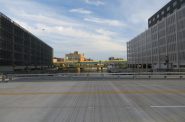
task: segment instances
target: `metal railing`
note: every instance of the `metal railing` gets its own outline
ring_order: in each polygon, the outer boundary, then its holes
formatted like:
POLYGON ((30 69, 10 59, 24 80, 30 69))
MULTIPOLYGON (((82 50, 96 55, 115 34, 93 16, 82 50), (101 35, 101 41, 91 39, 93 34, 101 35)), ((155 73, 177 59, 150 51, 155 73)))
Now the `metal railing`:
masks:
POLYGON ((19 78, 32 78, 55 79, 74 79, 72 80, 79 79, 185 79, 185 73, 177 74, 179 73, 141 73, 143 74, 139 73, 58 73, 54 74, 8 74, 4 79, 3 76, 0 76, 0 81, 4 81, 2 80, 5 79, 4 82, 7 78, 8 80, 13 80, 19 78))
MULTIPOLYGON (((10 79, 8 79, 8 77, 6 75, 0 75, 0 80, 1 82, 7 82, 8 80, 10 80, 10 79)), ((11 79, 12 80, 12 79, 11 79)))

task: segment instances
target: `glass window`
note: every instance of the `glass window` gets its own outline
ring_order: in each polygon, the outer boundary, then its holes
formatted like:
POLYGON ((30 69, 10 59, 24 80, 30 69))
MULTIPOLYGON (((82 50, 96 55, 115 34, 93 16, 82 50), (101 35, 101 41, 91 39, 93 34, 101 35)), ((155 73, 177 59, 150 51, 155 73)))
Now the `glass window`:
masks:
POLYGON ((161 14, 164 15, 164 11, 162 11, 161 14))
POLYGON ((167 9, 167 11, 170 11, 170 5, 167 9))
POLYGON ((155 21, 155 18, 153 18, 153 21, 155 21))
POLYGON ((159 18, 159 14, 157 14, 157 18, 159 18))
POLYGON ((176 0, 173 4, 173 8, 174 7, 177 5, 177 1, 176 0))

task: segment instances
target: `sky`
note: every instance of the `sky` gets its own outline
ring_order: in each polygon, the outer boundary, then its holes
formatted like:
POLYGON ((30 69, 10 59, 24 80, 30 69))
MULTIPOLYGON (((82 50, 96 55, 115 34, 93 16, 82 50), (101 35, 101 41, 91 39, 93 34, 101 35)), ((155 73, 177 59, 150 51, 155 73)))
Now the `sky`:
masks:
POLYGON ((0 12, 1 12, 26 29, 35 35, 54 49, 54 56, 62 58, 65 54, 77 51, 84 53, 86 57, 96 60, 105 60, 109 58, 109 57, 126 58, 126 42, 127 42, 148 28, 147 22, 149 17, 150 17, 167 3, 171 0, 0 0, 0 12))

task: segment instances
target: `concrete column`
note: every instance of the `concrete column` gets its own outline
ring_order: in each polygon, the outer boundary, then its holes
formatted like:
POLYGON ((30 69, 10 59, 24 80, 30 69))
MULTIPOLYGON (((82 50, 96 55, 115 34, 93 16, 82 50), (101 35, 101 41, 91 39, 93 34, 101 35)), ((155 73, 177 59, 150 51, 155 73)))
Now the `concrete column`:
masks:
POLYGON ((159 50, 160 52, 159 48, 160 50, 159 45, 159 28, 157 23, 157 42, 158 54, 158 68, 160 69, 161 68, 160 63, 160 53, 159 50))
POLYGON ((152 43, 152 38, 151 34, 152 36, 151 29, 149 29, 150 33, 150 51, 151 55, 150 53, 151 57, 150 60, 152 70, 153 68, 153 58, 152 55, 153 57, 153 53, 152 50, 153 52, 152 43))
POLYGON ((14 36, 15 38, 14 33, 15 35, 14 25, 12 23, 12 30, 13 28, 12 33, 12 61, 13 71, 15 67, 15 49, 14 48, 15 44, 15 40, 14 36))
POLYGON ((177 68, 178 70, 180 66, 178 65, 180 65, 179 58, 179 52, 178 39, 178 29, 177 22, 178 24, 177 17, 177 10, 175 13, 175 17, 176 31, 176 58, 177 68))
POLYGON ((33 64, 32 65, 31 52, 31 36, 29 34, 29 45, 30 43, 29 47, 30 45, 29 50, 29 64, 28 65, 32 66, 33 64))
POLYGON ((25 32, 23 30, 23 48, 22 46, 23 50, 22 55, 22 60, 24 64, 21 64, 25 66, 25 61, 24 57, 25 53, 24 49, 25 47, 25 32))
MULTIPOLYGON (((168 56, 168 46, 167 33, 167 19, 165 17, 165 34, 166 46, 166 56, 168 56)), ((167 63, 166 65, 168 65, 167 63)), ((168 69, 168 66, 167 67, 168 69)))
POLYGON ((141 68, 143 72, 145 68, 145 64, 141 64, 141 68))
POLYGON ((148 55, 148 50, 149 50, 147 46, 148 40, 147 39, 147 35, 148 31, 146 29, 145 34, 145 54, 146 60, 145 58, 146 69, 145 67, 147 73, 147 67, 148 61, 148 57, 147 53, 148 55))

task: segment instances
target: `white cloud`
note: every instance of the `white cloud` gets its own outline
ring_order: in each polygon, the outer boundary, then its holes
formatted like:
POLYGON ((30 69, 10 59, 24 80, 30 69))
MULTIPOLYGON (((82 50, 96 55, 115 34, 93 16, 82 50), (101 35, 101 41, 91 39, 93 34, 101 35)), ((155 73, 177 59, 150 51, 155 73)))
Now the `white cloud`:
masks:
POLYGON ((21 13, 19 17, 23 18, 21 19, 26 19, 26 20, 35 22, 45 24, 52 25, 56 25, 71 26, 77 26, 79 25, 72 20, 67 19, 63 18, 59 18, 56 16, 52 17, 54 16, 50 16, 42 14, 29 14, 25 12, 24 12, 22 13, 21 13))
POLYGON ((140 11, 139 13, 139 10, 137 14, 132 14, 130 18, 130 21, 135 24, 137 24, 145 22, 146 26, 147 24, 148 18, 151 14, 151 12, 147 11, 140 11))
POLYGON ((101 0, 86 0, 84 1, 88 4, 97 5, 95 6, 103 5, 106 3, 101 0))
MULTIPOLYGON (((118 12, 120 12, 120 16, 124 16, 126 17, 125 20, 126 18, 129 24, 130 22, 130 26, 135 26, 136 24, 139 25, 143 25, 143 24, 147 25, 147 21, 149 17, 150 17, 161 8, 168 2, 171 0, 151 0, 153 1, 145 0, 134 0, 134 3, 132 5, 128 5, 132 2, 129 0, 119 0, 120 6, 119 5, 119 10, 123 10, 118 12)), ((138 29, 140 29, 139 27, 138 29)))
POLYGON ((99 29, 97 29, 96 32, 103 35, 111 36, 115 36, 116 34, 117 33, 107 30, 105 30, 101 28, 99 29))
POLYGON ((84 18, 85 22, 86 21, 95 23, 102 24, 110 26, 115 26, 120 27, 125 26, 127 26, 118 20, 108 19, 104 19, 95 17, 91 17, 89 18, 84 18))
MULTIPOLYGON (((123 35, 128 35, 126 36, 130 39, 126 41, 128 41, 130 40, 141 33, 141 32, 145 31, 148 27, 148 18, 150 17, 161 8, 168 2, 171 0, 134 0, 134 2, 130 0, 116 0, 119 5, 120 6, 114 7, 116 8, 112 10, 115 12, 111 12, 116 14, 116 15, 121 17, 121 19, 123 19, 125 24, 127 25, 125 30, 124 31, 123 35)), ((113 4, 112 9, 114 6, 113 4)))
POLYGON ((78 8, 76 9, 71 9, 70 12, 83 14, 91 14, 92 12, 88 10, 86 10, 82 8, 78 8))
MULTIPOLYGON (((29 27, 27 26, 28 29, 31 29, 31 31, 36 33, 40 35, 52 35, 61 38, 66 37, 71 38, 76 40, 80 40, 77 42, 73 42, 74 44, 78 43, 76 44, 82 43, 80 44, 89 49, 96 49, 100 51, 100 52, 103 50, 121 50, 124 48, 119 44, 114 42, 112 37, 111 36, 115 34, 115 33, 108 31, 106 31, 102 29, 97 30, 98 33, 97 34, 94 32, 89 32, 81 29, 70 27, 58 26, 54 26, 40 25, 40 24, 36 26, 36 28, 35 28, 29 27), (44 28, 46 29, 44 30, 38 29, 37 28, 44 28)), ((83 48, 82 46, 81 48, 83 48)))
MULTIPOLYGON (((27 1, 21 2, 21 0, 10 2, 2 1, 0 0, 0 9, 8 13, 8 16, 35 35, 37 36, 50 45, 54 48, 54 55, 60 57, 64 56, 65 53, 72 52, 76 50, 83 52, 89 57, 95 59, 106 59, 110 56, 114 56, 121 57, 125 55, 126 47, 125 42, 129 40, 122 37, 126 33, 118 32, 123 28, 118 28, 121 27, 127 27, 126 23, 120 19, 111 19, 111 16, 109 17, 110 19, 104 19, 105 16, 97 15, 100 18, 89 16, 83 19, 86 21, 79 21, 79 18, 71 17, 69 15, 69 8, 62 8, 59 13, 57 9, 48 7, 43 4, 38 3, 33 1, 27 1)), ((82 14, 86 14, 88 15, 92 13, 92 12, 82 8, 77 9, 71 9, 70 12, 74 12, 82 14)), ((103 5, 106 4, 99 0, 87 0, 90 4, 99 5, 103 5)), ((145 18, 142 15, 141 18, 145 18)))
MULTIPOLYGON (((88 52, 92 52, 97 53, 97 56, 102 54, 101 53, 101 52, 112 51, 112 53, 115 52, 120 52, 124 50, 122 43, 118 43, 114 41, 117 40, 113 37, 117 34, 114 32, 112 32, 108 30, 102 29, 97 29, 93 32, 89 32, 89 31, 79 27, 71 26, 61 23, 56 24, 55 21, 48 21, 44 19, 38 19, 40 20, 33 25, 31 25, 28 21, 14 20, 18 23, 31 32, 40 37, 46 41, 53 47, 55 52, 59 52, 62 48, 64 52, 69 51, 77 50, 82 51, 88 53, 88 52), (47 23, 44 22, 47 21, 47 23)), ((104 56, 101 57, 104 58, 104 56)))

